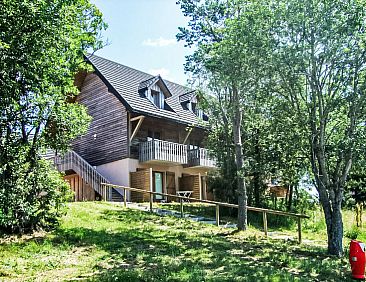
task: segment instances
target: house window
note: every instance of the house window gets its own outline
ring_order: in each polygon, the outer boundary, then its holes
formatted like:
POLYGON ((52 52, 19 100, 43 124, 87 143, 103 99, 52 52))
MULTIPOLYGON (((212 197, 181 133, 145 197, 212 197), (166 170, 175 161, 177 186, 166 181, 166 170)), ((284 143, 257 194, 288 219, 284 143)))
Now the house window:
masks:
POLYGON ((159 139, 161 139, 161 135, 160 132, 156 131, 148 130, 148 140, 157 139, 161 140, 159 139))
POLYGON ((156 106, 161 109, 164 109, 164 95, 161 91, 159 92, 160 91, 151 90, 151 93, 152 101, 155 105, 156 106))
POLYGON ((197 103, 192 102, 188 102, 187 107, 190 111, 194 113, 196 116, 202 119, 204 119, 204 114, 202 110, 198 108, 197 107, 197 103))
POLYGON ((191 106, 191 111, 194 113, 196 113, 196 103, 191 102, 190 104, 191 106))

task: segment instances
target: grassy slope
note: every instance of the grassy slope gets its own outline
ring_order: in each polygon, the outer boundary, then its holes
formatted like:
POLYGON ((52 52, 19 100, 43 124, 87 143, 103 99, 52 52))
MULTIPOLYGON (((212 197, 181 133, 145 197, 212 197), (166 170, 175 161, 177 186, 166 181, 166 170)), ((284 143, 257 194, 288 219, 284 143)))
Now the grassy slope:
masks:
POLYGON ((349 274, 349 265, 347 259, 338 259, 326 257, 324 248, 304 244, 300 246, 295 243, 278 240, 263 239, 262 233, 252 228, 249 232, 233 234, 230 230, 169 217, 161 217, 140 211, 124 209, 118 206, 106 203, 92 203, 71 203, 69 212, 58 229, 51 233, 19 238, 12 238, 0 241, 0 281, 58 281, 72 279, 99 281, 347 281, 349 274))

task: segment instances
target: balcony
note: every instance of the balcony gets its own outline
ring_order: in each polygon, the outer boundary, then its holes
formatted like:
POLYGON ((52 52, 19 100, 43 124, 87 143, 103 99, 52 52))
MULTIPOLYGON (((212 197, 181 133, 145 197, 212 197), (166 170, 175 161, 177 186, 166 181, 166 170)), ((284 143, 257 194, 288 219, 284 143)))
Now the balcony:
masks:
POLYGON ((212 168, 216 167, 215 162, 209 155, 208 150, 202 148, 188 149, 188 146, 186 145, 155 139, 156 140, 150 140, 139 144, 139 162, 160 163, 171 163, 185 165, 185 167, 201 167, 212 168))
POLYGON ((215 161, 210 155, 208 150, 203 148, 195 148, 197 149, 192 149, 188 150, 187 154, 188 158, 187 161, 188 167, 204 167, 209 168, 209 167, 213 168, 217 166, 216 165, 215 161))
POLYGON ((140 143, 139 148, 139 162, 163 162, 181 164, 187 164, 187 146, 182 144, 159 140, 155 139, 156 140, 150 140, 146 142, 140 143))

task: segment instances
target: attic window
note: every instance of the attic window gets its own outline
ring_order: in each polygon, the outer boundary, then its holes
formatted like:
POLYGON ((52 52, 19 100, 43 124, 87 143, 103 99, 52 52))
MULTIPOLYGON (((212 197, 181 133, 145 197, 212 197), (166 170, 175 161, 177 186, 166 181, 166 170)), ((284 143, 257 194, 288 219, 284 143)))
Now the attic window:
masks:
POLYGON ((196 115, 196 116, 205 121, 208 121, 208 117, 202 110, 197 107, 197 103, 195 102, 189 101, 185 101, 187 102, 182 103, 183 108, 190 111, 196 115))
POLYGON ((138 91, 143 96, 141 97, 145 97, 158 108, 170 111, 173 111, 171 107, 167 104, 166 99, 172 96, 163 79, 158 75, 159 76, 153 77, 145 81, 140 82, 138 91))
POLYGON ((155 105, 156 106, 161 109, 164 109, 164 105, 165 99, 164 94, 160 91, 151 90, 151 100, 155 105))

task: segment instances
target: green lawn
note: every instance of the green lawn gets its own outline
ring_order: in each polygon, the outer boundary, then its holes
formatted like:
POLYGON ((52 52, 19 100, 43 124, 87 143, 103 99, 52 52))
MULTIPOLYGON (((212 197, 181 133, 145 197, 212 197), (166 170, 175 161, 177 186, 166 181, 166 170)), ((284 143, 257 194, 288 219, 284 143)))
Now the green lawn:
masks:
POLYGON ((268 239, 262 237, 262 232, 252 227, 246 233, 236 233, 231 230, 170 217, 163 217, 106 203, 87 203, 72 203, 68 213, 64 218, 60 227, 54 232, 36 234, 19 238, 12 237, 1 239, 0 252, 0 281, 62 281, 66 280, 99 281, 351 281, 347 257, 339 259, 326 256, 324 247, 309 243, 299 245, 292 241, 268 239))

